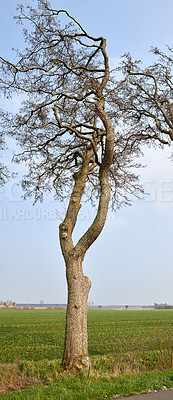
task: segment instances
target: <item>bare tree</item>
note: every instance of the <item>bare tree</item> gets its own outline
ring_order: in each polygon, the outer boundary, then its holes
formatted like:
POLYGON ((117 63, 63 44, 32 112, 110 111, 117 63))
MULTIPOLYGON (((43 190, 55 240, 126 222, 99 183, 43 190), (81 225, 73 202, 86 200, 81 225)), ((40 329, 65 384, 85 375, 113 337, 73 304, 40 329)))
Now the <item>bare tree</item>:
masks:
POLYGON ((87 251, 100 234, 105 224, 111 197, 113 207, 129 203, 129 194, 139 195, 142 190, 134 173, 134 167, 140 167, 136 160, 141 153, 140 144, 156 138, 156 132, 145 135, 145 129, 139 133, 134 123, 123 129, 119 121, 123 114, 123 92, 126 88, 127 72, 123 82, 118 82, 110 75, 108 56, 106 50, 106 40, 102 37, 93 37, 65 10, 52 10, 47 0, 37 0, 37 7, 28 6, 26 9, 20 4, 17 21, 25 24, 24 35, 27 45, 23 53, 17 51, 18 61, 15 65, 1 57, 1 73, 0 86, 4 96, 12 96, 14 92, 26 94, 19 113, 13 116, 2 111, 1 116, 6 133, 16 139, 21 148, 21 152, 14 155, 13 162, 25 162, 28 167, 28 174, 22 179, 22 186, 26 196, 35 196, 35 201, 43 199, 43 194, 55 190, 55 198, 62 199, 66 196, 69 202, 64 220, 59 227, 60 243, 65 262, 68 288, 68 299, 64 353, 62 363, 62 369, 90 367, 88 353, 87 322, 87 304, 91 281, 83 272, 82 263, 87 251), (72 234, 76 224, 81 204, 82 195, 97 205, 96 218, 75 246, 72 239, 72 234), (63 15, 64 24, 60 24, 59 18, 63 15))
POLYGON ((126 126, 128 124, 135 141, 150 142, 158 142, 162 145, 170 145, 173 139, 173 79, 172 75, 173 61, 173 48, 167 47, 167 53, 164 53, 157 48, 152 48, 151 52, 157 56, 156 62, 152 65, 146 68, 140 68, 141 61, 133 61, 130 54, 126 54, 123 59, 122 63, 119 68, 124 75, 124 80, 121 81, 118 93, 112 92, 109 100, 112 107, 116 107, 121 113, 121 119, 126 126))

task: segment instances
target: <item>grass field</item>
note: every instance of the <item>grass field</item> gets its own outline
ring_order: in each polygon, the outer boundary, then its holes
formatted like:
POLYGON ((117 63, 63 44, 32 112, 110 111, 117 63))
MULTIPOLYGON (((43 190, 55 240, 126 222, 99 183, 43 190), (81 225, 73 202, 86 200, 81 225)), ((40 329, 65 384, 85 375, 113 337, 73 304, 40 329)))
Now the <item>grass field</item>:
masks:
POLYGON ((89 399, 102 399, 115 394, 121 394, 126 395, 150 389, 159 389, 163 386, 173 387, 173 310, 89 310, 88 318, 89 353, 93 368, 90 374, 82 373, 78 376, 67 375, 63 376, 59 375, 61 361, 63 349, 65 322, 65 311, 61 310, 0 310, 0 393, 3 399, 58 399, 62 400, 89 399))

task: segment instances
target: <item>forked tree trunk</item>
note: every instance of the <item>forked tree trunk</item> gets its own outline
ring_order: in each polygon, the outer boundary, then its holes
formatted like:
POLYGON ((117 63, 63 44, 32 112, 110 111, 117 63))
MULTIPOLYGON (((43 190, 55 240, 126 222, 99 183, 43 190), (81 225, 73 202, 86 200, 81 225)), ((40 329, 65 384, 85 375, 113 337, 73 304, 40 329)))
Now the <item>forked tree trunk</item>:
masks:
POLYGON ((67 277, 68 291, 68 302, 66 320, 66 325, 65 342, 63 358, 61 367, 62 366, 62 370, 74 368, 78 370, 85 368, 89 369, 91 365, 88 354, 88 347, 87 324, 87 312, 88 296, 91 285, 90 279, 83 274, 82 265, 80 258, 76 259, 74 256, 71 256, 66 264, 67 277))
POLYGON ((112 126, 108 126, 109 140, 105 152, 105 156, 101 166, 99 175, 101 192, 100 197, 99 204, 96 216, 93 222, 83 236, 79 240, 74 248, 72 238, 72 234, 77 218, 80 207, 80 202, 85 185, 89 164, 86 159, 80 172, 75 179, 75 183, 64 222, 60 226, 60 243, 66 266, 66 272, 68 288, 68 301, 66 321, 66 329, 64 351, 63 359, 61 364, 62 370, 70 369, 74 367, 78 370, 84 368, 90 369, 90 361, 88 355, 87 319, 87 308, 88 296, 91 285, 89 278, 83 275, 82 264, 85 254, 88 249, 100 234, 104 226, 106 220, 110 197, 110 191, 108 177, 108 173, 109 167, 112 157, 114 142, 114 131, 112 126))
POLYGON ((88 296, 91 285, 91 281, 83 274, 82 263, 85 253, 86 252, 79 253, 74 246, 72 239, 72 233, 75 226, 78 214, 81 206, 80 202, 85 186, 86 180, 89 170, 89 164, 90 160, 93 155, 93 150, 89 150, 84 160, 82 168, 74 177, 75 181, 68 208, 64 221, 59 227, 60 241, 62 252, 66 266, 66 273, 68 289, 68 301, 66 319, 66 326, 64 350, 63 360, 61 366, 62 370, 74 368, 78 370, 85 367, 88 369, 90 368, 90 363, 88 355, 87 318, 87 310, 88 296))
MULTIPOLYGON (((79 370, 85 367, 88 369, 90 368, 90 361, 88 355, 87 318, 87 308, 88 296, 91 285, 90 279, 84 276, 82 268, 82 262, 87 251, 92 244, 99 236, 105 224, 107 215, 110 197, 109 176, 109 169, 113 158, 114 146, 114 130, 109 117, 104 110, 104 105, 103 90, 109 78, 109 73, 108 58, 105 50, 106 42, 103 38, 101 47, 104 58, 105 66, 105 74, 98 90, 98 100, 95 105, 96 119, 98 115, 104 126, 106 134, 106 138, 104 156, 99 166, 100 198, 97 213, 93 222, 74 247, 72 239, 72 233, 76 223, 81 204, 80 204, 88 176, 95 166, 93 159, 96 152, 96 145, 92 140, 92 146, 89 146, 83 158, 83 163, 81 169, 73 176, 75 181, 68 208, 64 221, 60 226, 60 243, 66 266, 66 272, 68 288, 68 301, 66 321, 66 328, 64 352, 62 363, 62 370, 69 369, 74 367, 79 370)), ((95 132, 93 132, 93 139, 95 136, 95 132)), ((99 162, 96 158, 95 162, 99 162)))

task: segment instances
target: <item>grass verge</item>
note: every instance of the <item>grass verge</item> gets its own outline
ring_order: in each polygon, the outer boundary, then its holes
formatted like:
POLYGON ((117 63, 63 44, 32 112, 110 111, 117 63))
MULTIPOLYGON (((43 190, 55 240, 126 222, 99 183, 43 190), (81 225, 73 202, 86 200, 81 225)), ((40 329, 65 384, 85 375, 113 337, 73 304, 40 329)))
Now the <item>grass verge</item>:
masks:
POLYGON ((163 386, 169 388, 173 387, 173 369, 166 371, 153 371, 136 374, 124 374, 116 376, 112 374, 104 374, 100 375, 93 371, 89 374, 85 372, 75 376, 70 374, 60 375, 59 370, 60 363, 53 362, 45 361, 35 363, 31 362, 16 362, 11 365, 9 370, 6 365, 6 382, 5 379, 5 374, 3 374, 4 380, 1 379, 0 388, 0 393, 3 400, 7 399, 40 400, 54 399, 59 400, 79 400, 108 399, 112 396, 127 396, 151 390, 161 390, 163 386))

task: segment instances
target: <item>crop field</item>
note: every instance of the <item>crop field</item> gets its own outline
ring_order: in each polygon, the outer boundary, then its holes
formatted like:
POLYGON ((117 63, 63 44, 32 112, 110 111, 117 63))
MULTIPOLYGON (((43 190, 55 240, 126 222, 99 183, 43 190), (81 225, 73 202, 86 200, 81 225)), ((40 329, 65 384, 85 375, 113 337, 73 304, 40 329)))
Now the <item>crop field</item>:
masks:
MULTIPOLYGON (((93 367, 90 378, 85 376, 85 379, 97 380, 101 379, 120 379, 127 374, 151 374, 155 371, 168 371, 173 384, 173 310, 88 310, 88 317, 89 353, 93 367)), ((53 383, 58 377, 63 350, 65 323, 65 310, 0 310, 0 392, 3 398, 7 398, 6 390, 18 391, 18 396, 22 396, 22 391, 26 386, 39 385, 46 387, 53 383)), ((91 397, 77 397, 77 395, 70 397, 68 392, 68 399, 88 399, 91 397)), ((53 397, 49 398, 65 399, 67 397, 53 397)), ((9 399, 13 398, 11 393, 9 399)), ((30 399, 31 397, 20 397, 30 399)), ((45 398, 43 396, 34 398, 45 398)))

